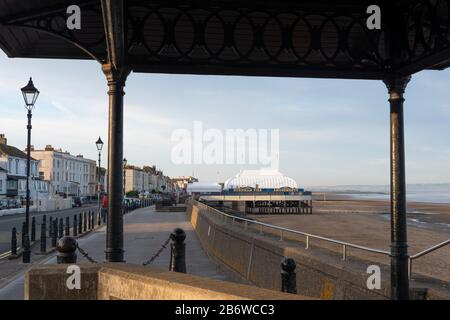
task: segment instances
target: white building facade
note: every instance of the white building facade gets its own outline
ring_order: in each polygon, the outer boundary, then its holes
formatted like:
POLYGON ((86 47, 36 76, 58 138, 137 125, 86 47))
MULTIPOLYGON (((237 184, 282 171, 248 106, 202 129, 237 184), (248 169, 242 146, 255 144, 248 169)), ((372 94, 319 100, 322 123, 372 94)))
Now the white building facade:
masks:
POLYGON ((7 177, 7 173, 8 171, 2 167, 0 167, 0 198, 5 197, 6 195, 6 189, 7 177))
POLYGON ((147 194, 151 193, 154 188, 152 181, 152 172, 151 167, 146 167, 140 168, 136 166, 129 165, 125 169, 125 192, 134 191, 138 192, 141 194, 147 194))
POLYGON ((39 170, 45 179, 50 181, 50 194, 63 194, 69 196, 91 197, 96 196, 97 188, 97 170, 96 161, 85 158, 81 155, 75 156, 66 151, 64 152, 60 149, 54 149, 51 145, 47 145, 44 150, 31 150, 33 158, 40 160, 39 170))
MULTIPOLYGON (((0 188, 0 197, 7 198, 25 199, 26 195, 26 180, 27 158, 26 153, 15 147, 7 144, 7 140, 4 134, 0 134, 0 188)), ((39 160, 35 159, 31 156, 30 167, 30 181, 29 185, 30 191, 30 197, 33 202, 38 199, 48 197, 48 183, 43 176, 40 175, 39 166, 39 160)))

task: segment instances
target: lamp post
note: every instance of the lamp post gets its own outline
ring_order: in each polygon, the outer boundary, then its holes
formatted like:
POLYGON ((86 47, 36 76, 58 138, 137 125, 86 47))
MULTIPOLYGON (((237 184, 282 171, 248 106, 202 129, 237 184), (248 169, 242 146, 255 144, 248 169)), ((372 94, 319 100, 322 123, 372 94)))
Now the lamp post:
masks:
POLYGON ((126 195, 126 172, 127 160, 125 157, 123 160, 123 192, 125 198, 126 195))
POLYGON ((27 85, 21 89, 27 111, 28 124, 27 125, 27 152, 26 181, 26 219, 25 223, 26 233, 26 243, 23 244, 23 263, 30 263, 29 230, 29 218, 30 196, 30 191, 29 184, 30 176, 31 158, 30 154, 31 144, 31 131, 32 127, 31 123, 32 115, 32 111, 40 92, 35 88, 31 76, 27 85))
POLYGON ((101 199, 100 201, 101 189, 101 152, 104 144, 100 137, 99 137, 97 141, 96 140, 96 145, 98 152, 98 183, 97 187, 98 201, 98 214, 100 217, 101 211, 101 199))

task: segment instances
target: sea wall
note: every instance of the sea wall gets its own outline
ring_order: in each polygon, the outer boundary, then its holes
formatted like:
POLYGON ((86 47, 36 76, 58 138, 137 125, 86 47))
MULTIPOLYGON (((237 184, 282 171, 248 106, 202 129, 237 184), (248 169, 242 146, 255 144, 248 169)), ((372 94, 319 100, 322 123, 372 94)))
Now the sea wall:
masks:
MULTIPOLYGON (((366 272, 369 264, 359 263, 350 265, 335 257, 327 259, 318 258, 311 254, 311 250, 306 250, 285 241, 281 241, 247 230, 239 226, 226 223, 214 215, 209 214, 194 204, 190 204, 187 210, 187 214, 204 248, 211 258, 246 283, 273 290, 281 290, 280 262, 285 257, 291 257, 296 261, 297 285, 298 294, 323 299, 388 299, 390 290, 389 281, 382 281, 381 288, 371 290, 367 288, 367 280, 370 275, 366 272)), ((382 272, 382 279, 388 280, 389 276, 386 272, 382 272)))
POLYGON ((102 264, 78 264, 80 275, 79 290, 69 289, 66 282, 73 283, 73 280, 69 279, 72 275, 67 273, 68 265, 35 265, 25 274, 25 300, 32 300, 249 300, 301 300, 306 298, 301 296, 268 290, 251 286, 210 279, 197 276, 130 264, 106 263, 102 264))

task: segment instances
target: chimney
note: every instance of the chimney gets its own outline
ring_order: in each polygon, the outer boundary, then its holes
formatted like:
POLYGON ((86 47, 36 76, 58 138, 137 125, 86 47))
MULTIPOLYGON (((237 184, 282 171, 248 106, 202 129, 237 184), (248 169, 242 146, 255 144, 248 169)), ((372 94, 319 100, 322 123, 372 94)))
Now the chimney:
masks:
POLYGON ((51 146, 53 145, 46 145, 45 150, 46 151, 52 151, 55 149, 51 146))
POLYGON ((7 137, 6 139, 5 134, 0 134, 0 144, 3 145, 7 145, 7 137))

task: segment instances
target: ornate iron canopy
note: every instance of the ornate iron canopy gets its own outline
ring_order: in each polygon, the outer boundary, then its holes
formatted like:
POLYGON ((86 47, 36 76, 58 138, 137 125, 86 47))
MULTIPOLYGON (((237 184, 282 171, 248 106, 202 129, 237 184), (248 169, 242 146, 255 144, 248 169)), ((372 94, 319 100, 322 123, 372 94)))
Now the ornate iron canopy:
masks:
POLYGON ((206 1, 129 0, 123 2, 122 18, 123 28, 113 28, 120 20, 110 21, 110 30, 103 20, 101 1, 61 0, 30 1, 26 0, 0 0, 0 46, 9 57, 57 58, 68 59, 95 59, 102 63, 107 61, 107 47, 105 39, 105 28, 113 33, 123 30, 123 53, 125 61, 134 72, 144 72, 286 76, 381 79, 388 73, 407 75, 426 69, 444 69, 450 65, 450 0, 374 1, 332 0, 300 1, 287 0, 279 1, 206 1), (73 3, 81 7, 81 30, 68 30, 66 25, 67 7, 73 3), (367 15, 366 10, 370 4, 380 5, 382 26, 380 30, 369 30, 366 26, 367 15))

